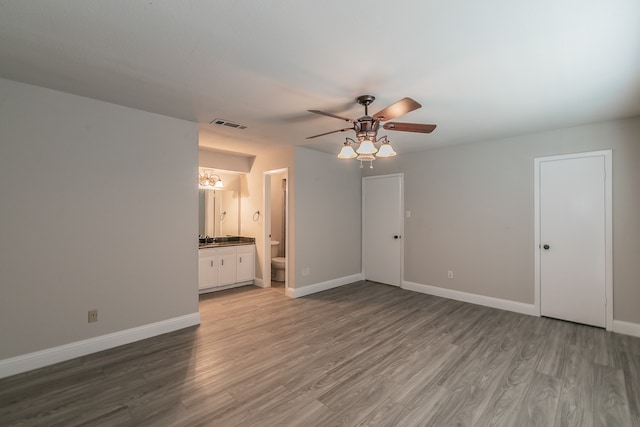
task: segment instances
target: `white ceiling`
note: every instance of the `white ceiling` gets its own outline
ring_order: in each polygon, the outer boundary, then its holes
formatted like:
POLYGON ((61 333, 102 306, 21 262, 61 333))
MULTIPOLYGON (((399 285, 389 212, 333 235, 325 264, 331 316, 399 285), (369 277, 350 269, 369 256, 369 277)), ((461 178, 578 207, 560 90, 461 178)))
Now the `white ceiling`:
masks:
POLYGON ((130 0, 0 1, 0 76, 11 79, 201 123, 207 137, 201 140, 203 145, 241 152, 251 151, 248 143, 305 145, 329 152, 337 152, 346 134, 334 134, 307 141, 305 137, 347 126, 339 120, 306 112, 313 108, 353 118, 363 116, 363 108, 354 102, 356 95, 376 95, 370 114, 408 95, 424 106, 393 121, 438 124, 437 130, 429 135, 385 131, 399 153, 447 145, 493 139, 640 114, 640 0, 441 1, 323 0, 220 1, 130 0), (243 131, 208 125, 213 118, 223 118, 249 126, 243 131))

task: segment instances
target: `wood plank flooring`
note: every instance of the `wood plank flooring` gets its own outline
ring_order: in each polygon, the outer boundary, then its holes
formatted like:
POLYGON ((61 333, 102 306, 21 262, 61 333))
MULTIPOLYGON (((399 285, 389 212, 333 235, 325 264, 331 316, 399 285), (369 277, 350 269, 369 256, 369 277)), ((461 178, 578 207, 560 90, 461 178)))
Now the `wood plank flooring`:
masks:
POLYGON ((533 317, 416 293, 370 282, 360 282, 292 301, 279 290, 245 287, 200 296, 201 325, 0 380, 0 426, 374 426, 640 426, 640 339, 562 321, 533 317))

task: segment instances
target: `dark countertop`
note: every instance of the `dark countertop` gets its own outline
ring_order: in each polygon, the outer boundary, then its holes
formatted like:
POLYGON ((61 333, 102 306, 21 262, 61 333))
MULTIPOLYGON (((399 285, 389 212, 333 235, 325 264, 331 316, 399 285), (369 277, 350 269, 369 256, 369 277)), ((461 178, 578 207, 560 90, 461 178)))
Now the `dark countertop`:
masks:
POLYGON ((230 237, 218 237, 214 239, 214 242, 210 243, 199 243, 199 249, 208 248, 212 248, 228 246, 251 245, 255 244, 255 238, 235 236, 230 237))

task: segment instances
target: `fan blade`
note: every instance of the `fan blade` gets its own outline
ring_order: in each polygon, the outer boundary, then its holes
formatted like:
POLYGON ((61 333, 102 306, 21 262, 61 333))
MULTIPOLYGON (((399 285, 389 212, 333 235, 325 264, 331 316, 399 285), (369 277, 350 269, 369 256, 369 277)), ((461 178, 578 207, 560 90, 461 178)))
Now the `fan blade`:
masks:
POLYGON ((384 129, 389 130, 402 131, 406 132, 427 133, 431 133, 436 127, 436 125, 430 124, 401 123, 393 122, 389 122, 384 124, 384 129))
POLYGON ((400 116, 408 113, 417 109, 421 108, 421 104, 410 98, 406 97, 401 100, 393 104, 373 115, 374 120, 387 121, 400 116))
POLYGON ((331 117, 335 118, 349 122, 353 123, 356 121, 355 120, 343 117, 330 113, 325 112, 318 110, 306 110, 313 113, 314 113, 331 117))
POLYGON ((339 132, 342 132, 350 130, 354 130, 354 128, 343 128, 345 129, 341 129, 328 132, 312 136, 305 138, 307 139, 311 139, 322 136, 339 132))

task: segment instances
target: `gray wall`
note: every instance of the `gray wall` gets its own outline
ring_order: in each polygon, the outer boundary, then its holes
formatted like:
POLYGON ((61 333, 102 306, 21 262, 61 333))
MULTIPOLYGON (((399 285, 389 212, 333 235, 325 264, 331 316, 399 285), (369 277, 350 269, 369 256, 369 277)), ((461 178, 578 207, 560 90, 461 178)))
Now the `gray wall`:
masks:
POLYGON ((296 215, 295 226, 295 251, 296 257, 295 288, 361 273, 361 174, 358 164, 338 159, 334 155, 298 147, 295 151, 295 190, 294 195, 296 215), (302 270, 307 268, 311 271, 308 276, 302 276, 302 270))
POLYGON ((2 203, 0 221, 0 359, 24 354, 197 312, 197 246, 194 241, 198 230, 197 194, 198 132, 196 124, 37 87, 0 79, 0 199, 2 203), (99 322, 87 324, 87 310, 99 309, 99 322))
POLYGON ((534 195, 533 174, 534 158, 546 156, 613 148, 613 209, 614 319, 640 323, 640 193, 640 118, 606 122, 501 140, 475 143, 398 156, 393 159, 376 161, 372 172, 364 168, 365 174, 405 173, 405 209, 411 211, 411 217, 405 219, 405 253, 404 280, 413 282, 514 301, 534 304, 534 195), (454 270, 454 279, 447 279, 447 270, 454 270))

